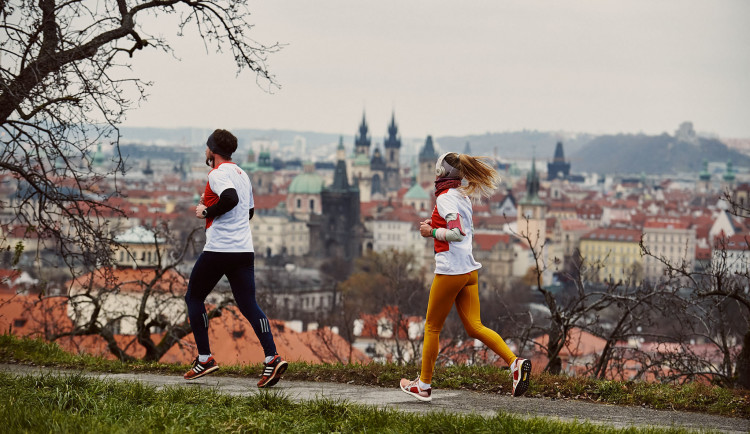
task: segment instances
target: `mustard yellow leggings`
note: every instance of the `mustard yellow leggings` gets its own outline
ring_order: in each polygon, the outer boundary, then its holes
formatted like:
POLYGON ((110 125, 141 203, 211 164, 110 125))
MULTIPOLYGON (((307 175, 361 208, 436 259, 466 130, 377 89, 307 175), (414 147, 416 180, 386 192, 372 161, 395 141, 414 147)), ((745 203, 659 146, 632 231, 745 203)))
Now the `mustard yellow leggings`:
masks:
POLYGON ((436 274, 431 287, 430 292, 426 317, 420 380, 425 383, 431 383, 434 367, 439 350, 439 334, 452 307, 455 302, 458 313, 466 331, 470 337, 478 339, 500 356, 510 365, 516 357, 500 336, 494 331, 486 327, 481 323, 478 290, 478 273, 476 270, 470 273, 459 275, 448 275, 436 274))

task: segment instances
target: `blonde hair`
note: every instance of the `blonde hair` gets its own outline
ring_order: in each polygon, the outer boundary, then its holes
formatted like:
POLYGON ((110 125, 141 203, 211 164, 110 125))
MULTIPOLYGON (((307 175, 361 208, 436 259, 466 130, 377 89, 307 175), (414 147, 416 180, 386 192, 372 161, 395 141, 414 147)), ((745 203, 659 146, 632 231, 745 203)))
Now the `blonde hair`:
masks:
POLYGON ((450 153, 445 156, 445 161, 450 165, 458 169, 462 178, 466 179, 468 185, 459 188, 466 195, 472 197, 489 197, 498 186, 500 182, 500 176, 490 163, 490 158, 481 156, 477 157, 465 154, 450 153))

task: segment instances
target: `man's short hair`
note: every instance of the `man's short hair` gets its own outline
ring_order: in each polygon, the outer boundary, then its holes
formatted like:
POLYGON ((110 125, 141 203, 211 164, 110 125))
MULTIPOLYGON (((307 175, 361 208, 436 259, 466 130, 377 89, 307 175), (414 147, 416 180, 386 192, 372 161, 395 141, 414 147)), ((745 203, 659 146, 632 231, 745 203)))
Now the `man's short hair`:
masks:
POLYGON ((216 129, 208 138, 206 144, 211 151, 222 156, 226 159, 231 159, 231 155, 237 150, 237 138, 229 131, 222 129, 216 129))

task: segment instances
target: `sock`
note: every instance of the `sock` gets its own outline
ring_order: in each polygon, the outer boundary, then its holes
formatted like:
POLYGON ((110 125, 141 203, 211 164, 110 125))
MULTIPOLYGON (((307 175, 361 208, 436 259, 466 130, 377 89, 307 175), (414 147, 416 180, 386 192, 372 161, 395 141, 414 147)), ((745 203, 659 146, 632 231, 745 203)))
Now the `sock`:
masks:
POLYGON ((273 356, 268 356, 264 359, 264 363, 267 364, 269 363, 274 359, 275 355, 273 356))
POLYGON ((211 354, 207 355, 200 355, 199 354, 198 359, 200 363, 204 363, 208 361, 208 360, 211 356, 211 354))
POLYGON ((431 388, 431 383, 424 383, 420 380, 419 379, 418 384, 419 388, 422 390, 426 390, 431 388))

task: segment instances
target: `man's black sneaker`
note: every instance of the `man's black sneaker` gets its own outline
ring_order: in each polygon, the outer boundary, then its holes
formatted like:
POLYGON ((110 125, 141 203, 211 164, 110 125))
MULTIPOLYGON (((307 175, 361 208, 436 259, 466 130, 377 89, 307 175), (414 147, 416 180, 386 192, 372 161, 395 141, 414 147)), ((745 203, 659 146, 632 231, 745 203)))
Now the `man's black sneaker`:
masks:
POLYGON ((275 385, 279 380, 288 367, 288 363, 282 359, 280 355, 275 355, 273 359, 268 363, 264 363, 264 370, 261 378, 257 385, 260 388, 270 387, 275 385))
POLYGON ((191 380, 199 378, 203 376, 211 373, 219 369, 219 367, 212 356, 204 363, 199 362, 198 356, 193 362, 191 369, 184 374, 184 378, 187 380, 191 380))

